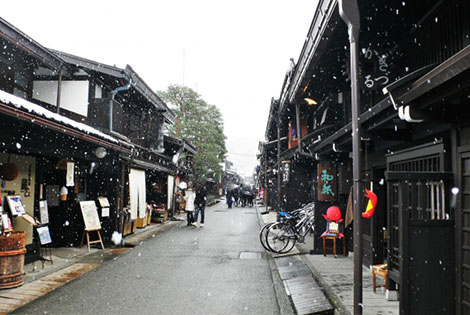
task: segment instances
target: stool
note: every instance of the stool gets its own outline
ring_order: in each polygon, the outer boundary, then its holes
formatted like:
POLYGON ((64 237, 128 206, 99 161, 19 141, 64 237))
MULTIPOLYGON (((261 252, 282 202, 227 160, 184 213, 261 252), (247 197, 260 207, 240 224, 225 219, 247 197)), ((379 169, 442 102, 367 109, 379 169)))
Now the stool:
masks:
POLYGON ((383 277, 385 281, 385 286, 384 284, 385 289, 388 289, 388 269, 387 264, 378 264, 380 265, 376 265, 372 266, 373 284, 373 290, 375 294, 376 292, 376 287, 382 287, 382 285, 377 285, 376 282, 376 275, 383 277))
MULTIPOLYGON (((322 236, 323 242, 323 253, 325 257, 326 255, 326 240, 332 240, 333 242, 333 254, 335 258, 337 257, 336 252, 336 241, 338 237, 339 236, 326 235, 324 236, 322 236)), ((343 247, 343 255, 346 256, 345 239, 346 238, 342 237, 343 247)))

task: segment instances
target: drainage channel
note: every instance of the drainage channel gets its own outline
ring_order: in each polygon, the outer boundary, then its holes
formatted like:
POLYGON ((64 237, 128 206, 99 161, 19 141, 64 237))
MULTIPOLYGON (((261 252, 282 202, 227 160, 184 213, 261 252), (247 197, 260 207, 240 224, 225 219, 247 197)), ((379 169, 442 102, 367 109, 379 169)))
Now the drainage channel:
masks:
POLYGON ((297 314, 317 314, 334 315, 334 308, 331 304, 321 288, 314 279, 310 270, 303 262, 301 258, 297 255, 290 255, 292 256, 287 256, 275 258, 275 262, 278 268, 281 279, 282 279, 287 293, 291 298, 297 314))

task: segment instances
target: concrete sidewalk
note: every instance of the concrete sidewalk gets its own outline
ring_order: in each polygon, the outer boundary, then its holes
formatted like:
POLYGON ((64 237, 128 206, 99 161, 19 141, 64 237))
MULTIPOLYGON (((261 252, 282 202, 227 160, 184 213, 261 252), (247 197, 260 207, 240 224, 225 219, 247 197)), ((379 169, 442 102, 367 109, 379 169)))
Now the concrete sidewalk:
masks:
MULTIPOLYGON (((317 283, 321 286, 329 299, 336 309, 334 314, 353 314, 353 285, 354 271, 353 256, 350 252, 348 257, 338 255, 335 259, 332 254, 326 256, 320 255, 311 255, 310 251, 313 247, 313 241, 312 237, 306 237, 306 242, 302 244, 297 243, 295 247, 290 254, 300 256, 305 265, 308 267, 317 283)), ((374 293, 372 287, 372 273, 369 268, 363 267, 363 315, 390 314, 399 314, 399 302, 386 300, 385 295, 385 291, 382 286, 377 288, 377 293, 374 293)), ((260 216, 263 224, 276 221, 276 212, 271 211, 265 214, 260 214, 266 210, 264 207, 259 209, 260 216)), ((384 280, 377 276, 377 284, 383 284, 384 280)), ((280 256, 273 254, 274 259, 280 256)))
POLYGON ((181 224, 185 225, 183 215, 177 215, 175 220, 170 220, 163 223, 152 223, 144 228, 138 229, 132 234, 123 238, 127 247, 113 247, 102 249, 97 246, 92 247, 89 252, 86 245, 81 247, 51 248, 50 252, 44 253, 43 257, 50 260, 37 261, 24 266, 25 275, 24 278, 24 283, 21 287, 0 290, 0 314, 7 314, 44 295, 94 269, 99 266, 104 262, 116 259, 120 255, 130 250, 144 241, 164 231, 181 224))

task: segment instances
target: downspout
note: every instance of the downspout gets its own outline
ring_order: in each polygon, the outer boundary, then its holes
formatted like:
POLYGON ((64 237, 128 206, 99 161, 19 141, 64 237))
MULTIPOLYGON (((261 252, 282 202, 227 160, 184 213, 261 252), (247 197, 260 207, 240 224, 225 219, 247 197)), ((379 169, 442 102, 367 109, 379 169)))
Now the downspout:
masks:
POLYGON ((361 179, 362 173, 361 146, 361 125, 359 119, 359 108, 360 102, 358 82, 358 67, 360 19, 359 7, 356 0, 339 0, 339 14, 348 27, 348 31, 350 47, 350 62, 351 84, 352 135, 353 157, 353 206, 354 220, 353 224, 354 240, 354 270, 353 293, 353 310, 355 315, 359 315, 363 314, 363 290, 362 259, 362 236, 361 225, 362 195, 361 197, 362 185, 361 179))
POLYGON ((298 143, 297 144, 299 154, 302 150, 301 140, 302 136, 301 134, 300 117, 300 106, 297 102, 296 104, 296 123, 298 143))
POLYGON ((58 83, 57 92, 56 107, 57 105, 56 113, 59 114, 60 108, 61 90, 62 81, 63 71, 63 67, 61 67, 59 73, 58 83))
POLYGON ((109 99, 109 131, 112 132, 113 130, 113 107, 114 99, 116 94, 122 91, 126 91, 130 89, 132 82, 130 79, 127 84, 125 86, 119 87, 110 92, 111 96, 109 99))

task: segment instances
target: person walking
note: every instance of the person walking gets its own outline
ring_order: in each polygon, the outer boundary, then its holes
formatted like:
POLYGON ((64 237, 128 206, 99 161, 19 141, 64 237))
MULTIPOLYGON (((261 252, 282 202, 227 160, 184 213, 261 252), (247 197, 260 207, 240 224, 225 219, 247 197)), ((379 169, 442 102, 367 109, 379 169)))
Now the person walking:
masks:
POLYGON ((195 203, 195 215, 194 220, 197 224, 199 212, 201 214, 200 227, 204 227, 205 211, 207 196, 207 192, 204 186, 205 185, 201 185, 197 188, 196 192, 195 203))
POLYGON ((232 196, 232 192, 229 188, 227 191, 226 197, 226 201, 229 209, 233 208, 232 207, 233 198, 232 196))
POLYGON ((195 226, 193 214, 195 210, 194 202, 195 200, 195 193, 192 187, 188 183, 188 187, 185 192, 184 198, 186 203, 185 208, 186 213, 187 211, 187 224, 188 226, 192 225, 195 226))
POLYGON ((239 190, 238 186, 233 189, 233 196, 234 200, 233 204, 235 205, 236 208, 239 204, 239 190))

